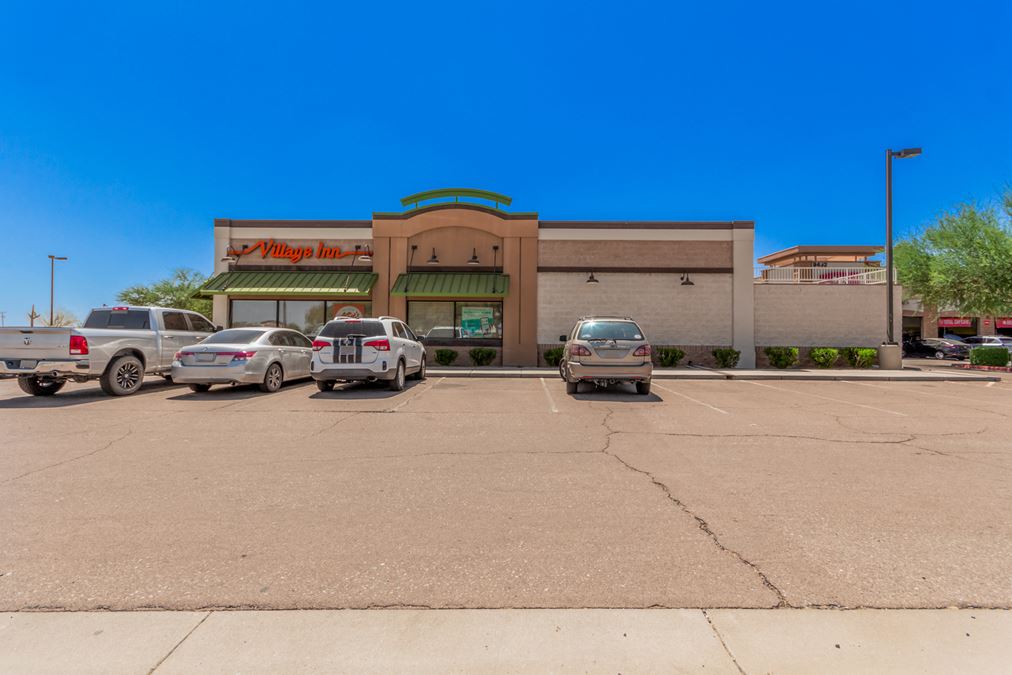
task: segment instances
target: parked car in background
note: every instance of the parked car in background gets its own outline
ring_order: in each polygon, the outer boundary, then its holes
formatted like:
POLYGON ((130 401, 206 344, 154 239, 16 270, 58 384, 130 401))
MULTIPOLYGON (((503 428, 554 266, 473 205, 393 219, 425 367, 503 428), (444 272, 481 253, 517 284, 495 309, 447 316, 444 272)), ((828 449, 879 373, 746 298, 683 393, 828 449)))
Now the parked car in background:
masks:
POLYGON ((95 308, 90 312, 82 327, 0 327, 0 377, 16 377, 23 392, 37 396, 53 395, 62 389, 68 381, 83 382, 98 379, 104 392, 113 395, 129 395, 138 391, 146 374, 169 376, 174 354, 181 346, 199 341, 215 332, 216 328, 208 319, 195 312, 158 307, 119 306, 95 308))
POLYGON ((903 357, 915 357, 944 359, 948 358, 961 360, 968 358, 970 346, 960 341, 941 338, 916 338, 903 342, 903 357))
POLYGON ((425 340, 434 339, 446 339, 461 338, 462 336, 461 328, 450 326, 437 326, 429 329, 423 337, 425 340))
POLYGON ((312 343, 305 335, 293 330, 281 328, 234 328, 221 331, 196 344, 184 347, 175 354, 171 371, 173 382, 188 384, 194 392, 207 392, 213 384, 258 384, 261 390, 267 392, 276 392, 285 381, 309 377, 312 357, 312 343))
POLYGON ((560 336, 560 341, 565 343, 560 364, 560 375, 566 383, 567 394, 576 394, 580 382, 589 382, 601 386, 617 383, 634 383, 638 393, 645 395, 650 393, 652 373, 651 346, 637 323, 628 317, 581 317, 569 335, 560 336))
POLYGON ((405 387, 405 378, 424 379, 426 370, 426 354, 423 346, 409 326, 394 317, 382 316, 378 318, 338 318, 327 323, 312 342, 313 350, 311 373, 320 391, 331 391, 338 381, 386 381, 391 390, 399 391, 405 387))
POLYGON ((999 346, 1007 348, 1012 353, 1012 337, 997 335, 992 336, 976 336, 964 338, 964 342, 971 347, 986 346, 999 346))

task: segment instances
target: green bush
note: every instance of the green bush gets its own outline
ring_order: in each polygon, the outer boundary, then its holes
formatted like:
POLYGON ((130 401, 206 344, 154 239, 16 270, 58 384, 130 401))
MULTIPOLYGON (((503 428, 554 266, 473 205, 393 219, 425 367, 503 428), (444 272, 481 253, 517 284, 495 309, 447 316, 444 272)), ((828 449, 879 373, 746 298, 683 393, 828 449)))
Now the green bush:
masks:
POLYGON ((730 348, 718 348, 711 351, 719 368, 733 368, 737 366, 740 358, 740 351, 730 348))
POLYGON ((838 349, 826 347, 816 347, 809 350, 809 355, 813 362, 820 368, 831 368, 836 364, 840 357, 840 353, 838 349))
POLYGON ((564 351, 564 347, 555 347, 546 350, 543 354, 544 359, 547 365, 553 367, 557 367, 561 361, 564 351))
POLYGON ((875 363, 877 356, 877 350, 870 348, 847 347, 843 349, 843 355, 848 364, 854 368, 869 368, 875 363))
POLYGON ((974 347, 970 352, 970 365, 995 366, 1001 367, 1008 365, 1010 356, 1009 352, 1005 347, 997 346, 982 346, 974 347))
POLYGON ((763 349, 771 365, 781 369, 785 369, 798 363, 799 357, 799 349, 796 347, 783 347, 771 346, 763 349))
POLYGON ((670 368, 677 367, 679 362, 684 358, 685 354, 683 350, 672 347, 670 348, 659 348, 655 351, 658 357, 658 362, 661 367, 670 368))
POLYGON ((473 364, 476 366, 487 366, 493 362, 497 354, 496 349, 485 347, 477 347, 469 350, 469 355, 473 364))
POLYGON ((437 349, 434 356, 437 363, 443 366, 450 366, 456 361, 458 354, 455 350, 449 349, 437 349))

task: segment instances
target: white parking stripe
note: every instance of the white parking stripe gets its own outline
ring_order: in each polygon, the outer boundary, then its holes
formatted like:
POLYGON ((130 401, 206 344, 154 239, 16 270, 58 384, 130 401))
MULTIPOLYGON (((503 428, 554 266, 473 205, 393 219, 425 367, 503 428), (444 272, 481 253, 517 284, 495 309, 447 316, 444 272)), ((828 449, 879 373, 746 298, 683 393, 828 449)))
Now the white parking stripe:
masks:
POLYGON ((719 408, 669 388, 658 384, 655 380, 652 384, 652 386, 674 394, 697 404, 726 415, 731 414, 727 411, 719 408))
POLYGON ((550 409, 552 413, 558 413, 558 410, 553 400, 544 378, 539 378, 544 391, 549 403, 550 409))
POLYGON ((820 398, 826 400, 844 404, 882 412, 897 416, 907 416, 906 414, 891 410, 835 398, 809 392, 801 392, 774 386, 749 380, 744 381, 757 386, 764 387, 793 394, 800 396, 820 398))
MULTIPOLYGON (((926 390, 895 387, 894 390, 912 394, 918 394, 932 398, 939 397, 951 399, 961 402, 965 404, 971 403, 980 404, 994 404, 1001 405, 1004 403, 997 401, 990 401, 974 398, 969 398, 962 396, 957 396, 930 391, 924 391, 926 390)), ((888 390, 884 386, 867 383, 848 381, 847 384, 869 387, 881 390, 888 390)), ((905 383, 892 383, 895 384, 907 384, 905 383)), ((966 406, 970 408, 975 406, 966 406)))
POLYGON ((445 380, 447 378, 442 377, 435 383, 423 389, 413 396, 408 397, 397 405, 387 411, 388 412, 395 412, 409 403, 415 400, 431 389, 445 380))

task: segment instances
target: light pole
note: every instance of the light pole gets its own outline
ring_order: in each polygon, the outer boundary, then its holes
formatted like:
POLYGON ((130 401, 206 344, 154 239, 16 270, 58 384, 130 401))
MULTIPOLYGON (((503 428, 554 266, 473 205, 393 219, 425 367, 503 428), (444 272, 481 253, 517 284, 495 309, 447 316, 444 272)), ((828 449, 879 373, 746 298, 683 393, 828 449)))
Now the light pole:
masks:
POLYGON ((887 319, 886 344, 895 346, 894 321, 894 280, 892 209, 892 158, 902 159, 919 156, 922 152, 921 148, 907 148, 897 151, 887 149, 886 158, 886 247, 887 319))
POLYGON ((51 282, 50 305, 50 320, 49 325, 52 326, 54 322, 54 303, 55 261, 67 261, 68 257, 61 257, 50 254, 48 257, 51 262, 51 282))

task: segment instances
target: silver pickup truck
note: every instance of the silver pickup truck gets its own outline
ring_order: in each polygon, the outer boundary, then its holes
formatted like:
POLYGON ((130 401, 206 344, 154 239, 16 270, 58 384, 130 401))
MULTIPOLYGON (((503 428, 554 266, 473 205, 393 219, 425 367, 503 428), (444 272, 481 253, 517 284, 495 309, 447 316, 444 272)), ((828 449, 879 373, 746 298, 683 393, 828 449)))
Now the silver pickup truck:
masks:
POLYGON ((113 395, 134 394, 140 387, 146 373, 168 377, 175 352, 181 348, 198 342, 217 330, 206 318, 195 312, 155 307, 118 306, 97 308, 91 311, 83 326, 78 328, 42 327, 0 327, 0 378, 16 377, 22 390, 30 395, 43 396, 55 394, 69 381, 81 382, 98 379, 104 392, 113 395))

